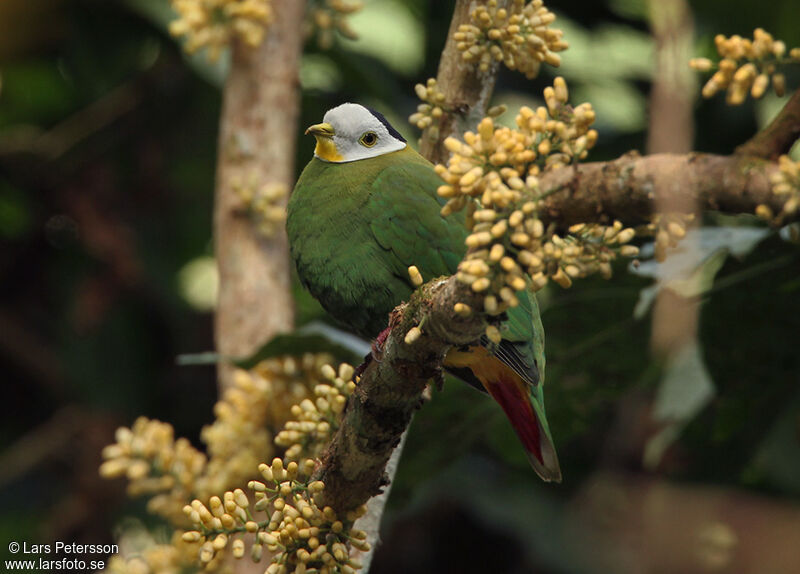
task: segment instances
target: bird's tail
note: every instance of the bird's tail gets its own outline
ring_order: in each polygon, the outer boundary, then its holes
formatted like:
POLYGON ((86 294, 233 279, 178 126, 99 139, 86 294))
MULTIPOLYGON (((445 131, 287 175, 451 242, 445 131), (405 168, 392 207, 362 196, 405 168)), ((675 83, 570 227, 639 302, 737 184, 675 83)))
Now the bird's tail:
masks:
POLYGON ((533 468, 542 479, 549 482, 561 482, 561 472, 556 452, 546 417, 543 400, 542 387, 527 384, 515 370, 482 347, 475 346, 465 350, 451 350, 445 360, 445 366, 458 371, 457 377, 467 368, 471 373, 502 408, 523 445, 533 468))
MULTIPOLYGON (((487 391, 502 408, 523 445, 533 468, 544 481, 561 482, 561 473, 559 463, 545 414, 543 402, 540 398, 533 396, 523 383, 515 373, 510 376, 502 376, 490 381, 482 381, 487 391)), ((541 396, 541 387, 535 391, 541 396)))

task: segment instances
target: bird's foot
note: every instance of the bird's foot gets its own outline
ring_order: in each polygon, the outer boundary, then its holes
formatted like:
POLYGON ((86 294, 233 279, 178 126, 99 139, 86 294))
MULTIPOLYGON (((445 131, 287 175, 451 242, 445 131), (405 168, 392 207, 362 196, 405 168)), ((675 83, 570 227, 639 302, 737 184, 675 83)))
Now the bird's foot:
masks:
POLYGON ((371 353, 366 354, 364 358, 362 363, 355 368, 351 380, 354 384, 357 380, 364 372, 372 361, 372 351, 371 353))
POLYGON ((355 383, 356 379, 362 375, 372 361, 381 362, 383 351, 383 346, 391 331, 391 327, 388 327, 381 332, 371 344, 371 351, 364 357, 363 361, 354 371, 352 379, 355 383))
POLYGON ((378 362, 380 362, 382 358, 383 352, 383 347, 385 343, 389 336, 392 327, 390 326, 383 330, 376 338, 372 343, 371 348, 371 352, 372 358, 378 362))

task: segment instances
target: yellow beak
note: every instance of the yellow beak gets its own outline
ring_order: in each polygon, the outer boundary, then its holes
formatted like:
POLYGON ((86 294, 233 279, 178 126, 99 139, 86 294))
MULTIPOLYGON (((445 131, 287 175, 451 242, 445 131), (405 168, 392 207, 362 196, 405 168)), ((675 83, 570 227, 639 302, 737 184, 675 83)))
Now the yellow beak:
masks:
POLYGON ((328 123, 321 123, 310 126, 306 129, 305 133, 306 135, 311 134, 317 137, 325 137, 329 138, 334 136, 334 130, 332 125, 328 123))

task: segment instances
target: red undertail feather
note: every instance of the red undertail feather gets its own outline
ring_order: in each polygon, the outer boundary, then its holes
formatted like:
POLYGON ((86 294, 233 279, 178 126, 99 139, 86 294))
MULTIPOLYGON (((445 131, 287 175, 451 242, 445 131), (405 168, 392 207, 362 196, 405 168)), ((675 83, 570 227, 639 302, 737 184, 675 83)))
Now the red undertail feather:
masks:
POLYGON ((454 369, 469 369, 478 381, 501 407, 506 415, 528 454, 531 465, 543 480, 561 482, 561 474, 556 453, 552 441, 546 431, 546 421, 540 421, 529 394, 529 390, 521 376, 495 356, 491 355, 485 348, 476 346, 465 349, 452 349, 445 358, 445 366, 454 369))
POLYGON ((535 456, 539 463, 545 465, 541 448, 541 434, 537 420, 524 389, 520 389, 518 382, 510 377, 505 377, 501 375, 498 380, 489 382, 484 384, 488 392, 501 407, 515 430, 527 452, 535 456))

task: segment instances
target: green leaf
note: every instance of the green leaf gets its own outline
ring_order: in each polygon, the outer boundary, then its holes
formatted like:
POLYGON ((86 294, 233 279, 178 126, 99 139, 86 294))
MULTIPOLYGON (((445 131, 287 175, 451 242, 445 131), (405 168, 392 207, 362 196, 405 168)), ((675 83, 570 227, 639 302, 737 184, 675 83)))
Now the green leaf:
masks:
POLYGON ((395 72, 405 75, 417 74, 424 64, 425 32, 421 22, 417 19, 408 5, 398 0, 370 0, 362 10, 348 17, 348 23, 359 38, 355 41, 342 38, 340 43, 349 51, 359 53, 376 58, 384 63, 395 72))
POLYGON ((798 438, 798 430, 800 426, 800 400, 795 400, 790 405, 780 416, 759 450, 755 462, 755 467, 762 473, 771 484, 789 492, 800 493, 800 442, 798 438))
POLYGON ((685 346, 668 361, 665 373, 659 385, 654 404, 652 417, 655 423, 661 426, 661 430, 654 436, 649 439, 644 452, 644 465, 651 469, 657 466, 667 448, 673 443, 687 423, 703 409, 715 394, 715 387, 702 358, 699 343, 694 341, 685 346))
MULTIPOLYGON (((716 275, 722 267, 729 254, 740 258, 753 250, 758 243, 771 233, 768 229, 744 227, 705 227, 699 230, 691 230, 674 250, 670 251, 666 261, 659 263, 653 259, 643 262, 637 267, 630 266, 630 271, 636 275, 655 278, 656 283, 641 290, 639 299, 634 309, 634 317, 639 320, 645 316, 661 289, 668 288, 685 297, 695 297, 703 294, 711 289, 716 275)), ((653 253, 653 244, 650 243, 642 247, 641 253, 645 258, 653 253)))
POLYGON ((354 364, 359 364, 364 356, 368 352, 369 346, 358 338, 330 327, 316 324, 312 324, 301 330, 293 333, 277 335, 252 355, 246 358, 232 360, 233 365, 246 369, 252 368, 260 362, 268 358, 285 355, 299 356, 305 353, 331 353, 337 360, 354 364))

